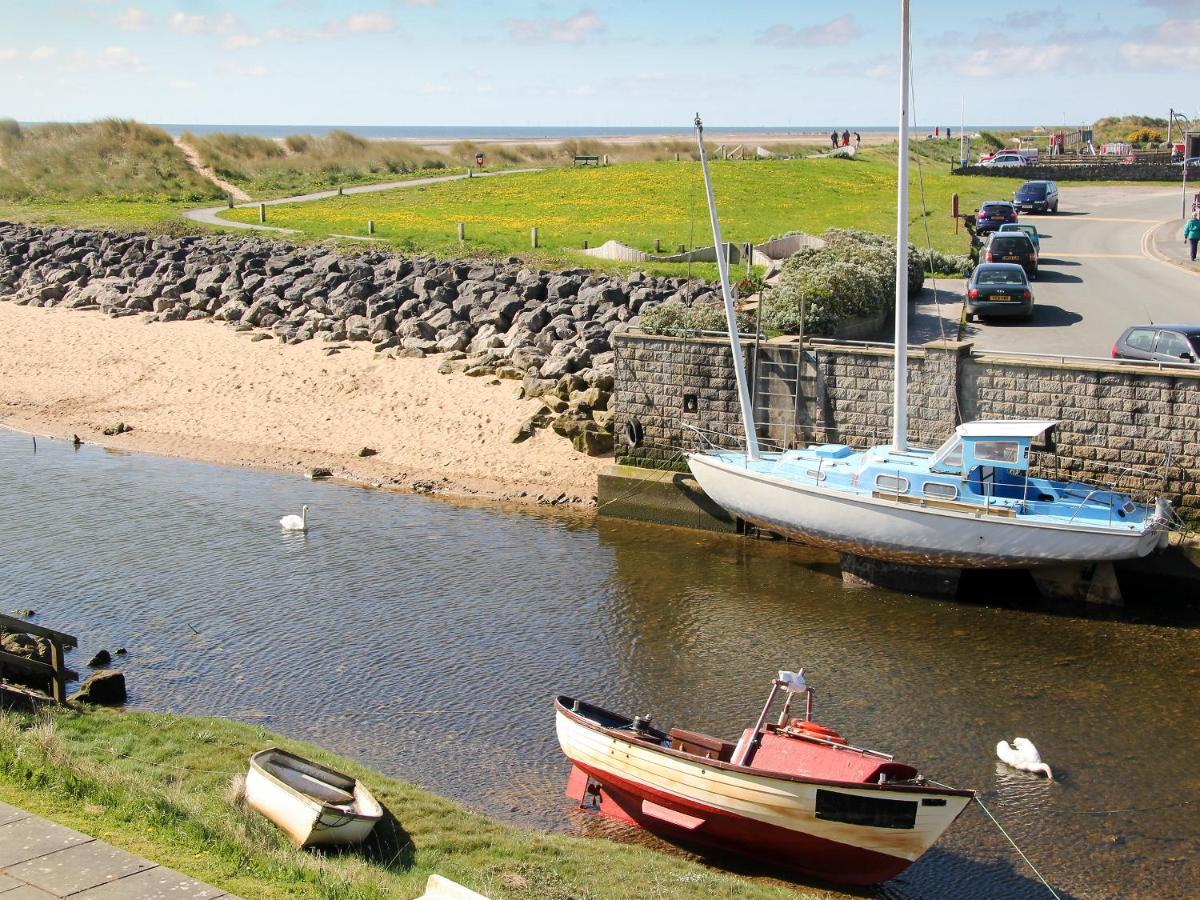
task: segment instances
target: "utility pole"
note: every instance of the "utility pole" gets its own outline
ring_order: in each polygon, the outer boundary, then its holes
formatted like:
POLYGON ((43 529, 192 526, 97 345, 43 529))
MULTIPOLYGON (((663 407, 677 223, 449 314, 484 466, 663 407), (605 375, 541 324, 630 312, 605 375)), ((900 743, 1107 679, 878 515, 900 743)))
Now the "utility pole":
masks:
POLYGON ((1173 108, 1169 108, 1167 140, 1168 148, 1173 147, 1172 138, 1172 129, 1175 114, 1173 108))

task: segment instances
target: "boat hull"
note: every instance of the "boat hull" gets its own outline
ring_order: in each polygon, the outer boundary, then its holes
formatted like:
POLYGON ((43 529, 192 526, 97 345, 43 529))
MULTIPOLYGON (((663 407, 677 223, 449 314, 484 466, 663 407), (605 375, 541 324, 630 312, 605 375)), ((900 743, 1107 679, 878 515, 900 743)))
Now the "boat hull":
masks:
POLYGON ((958 568, 1027 568, 1045 565, 1121 560, 1145 556, 1159 544, 1160 530, 1127 531, 1025 522, 1021 520, 900 503, 887 499, 847 493, 776 479, 703 454, 692 454, 688 460, 691 471, 710 498, 729 512, 750 523, 804 543, 864 557, 913 565, 958 568))
POLYGON ((599 784, 598 811, 633 824, 675 842, 711 848, 748 857, 764 865, 831 882, 864 885, 886 880, 905 870, 931 846, 970 801, 972 792, 810 781, 765 773, 656 749, 621 739, 560 709, 556 712, 559 743, 575 768, 567 793, 586 806, 589 778, 599 784), (817 790, 832 790, 844 795, 919 803, 915 827, 905 830, 843 823, 820 818, 815 811, 817 790), (938 805, 920 804, 927 797, 938 805))
MULTIPOLYGON (((382 815, 382 809, 366 788, 345 776, 340 776, 353 784, 353 796, 358 813, 336 808, 294 789, 283 783, 268 770, 272 751, 263 751, 252 756, 244 788, 245 802, 284 831, 295 846, 302 848, 316 846, 344 846, 360 844, 367 838, 382 815)), ((315 772, 324 768, 309 762, 315 772)))

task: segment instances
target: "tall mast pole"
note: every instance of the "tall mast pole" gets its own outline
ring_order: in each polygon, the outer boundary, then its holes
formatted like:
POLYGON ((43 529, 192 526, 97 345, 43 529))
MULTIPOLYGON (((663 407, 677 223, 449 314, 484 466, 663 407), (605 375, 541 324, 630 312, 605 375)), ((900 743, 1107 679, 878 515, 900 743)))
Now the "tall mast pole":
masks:
POLYGON ((892 447, 899 452, 907 449, 907 373, 908 255, 908 216, 909 168, 908 150, 909 132, 908 126, 909 80, 909 0, 901 0, 901 47, 897 233, 896 258, 895 321, 894 343, 895 351, 892 447))
POLYGON ((736 319, 736 313, 730 288, 727 253, 723 244, 703 136, 703 126, 698 113, 694 121, 702 169, 723 297, 746 443, 747 460, 759 459, 759 450, 743 354, 736 319))

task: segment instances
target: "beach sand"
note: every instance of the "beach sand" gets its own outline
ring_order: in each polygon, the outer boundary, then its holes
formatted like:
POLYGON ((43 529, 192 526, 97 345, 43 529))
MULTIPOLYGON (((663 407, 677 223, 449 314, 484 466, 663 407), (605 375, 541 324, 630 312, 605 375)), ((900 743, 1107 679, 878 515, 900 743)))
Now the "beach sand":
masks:
MULTIPOLYGON (((516 138, 494 139, 462 138, 404 138, 409 142, 440 152, 448 152, 456 143, 463 142, 480 145, 549 147, 560 145, 566 140, 627 146, 668 142, 681 142, 691 146, 694 142, 692 135, 684 133, 663 133, 630 135, 590 136, 568 139, 560 137, 550 138, 516 138)), ((823 147, 829 144, 830 131, 816 132, 809 130, 755 133, 719 131, 705 132, 706 145, 726 144, 731 146, 742 145, 751 150, 759 145, 767 148, 779 144, 819 144, 823 147)), ((897 131, 873 132, 861 133, 861 145, 873 146, 897 141, 897 131)))
POLYGON ((509 441, 518 424, 538 409, 539 401, 515 399, 518 382, 437 374, 438 359, 376 359, 369 344, 355 345, 332 356, 322 355, 328 345, 314 341, 288 346, 273 340, 251 341, 251 334, 208 321, 144 324, 139 316, 113 320, 98 313, 35 308, 0 301, 0 421, 12 428, 67 438, 77 433, 85 442, 226 464, 301 472, 318 465, 331 468, 336 476, 359 482, 450 496, 491 500, 592 505, 598 472, 612 461, 576 453, 568 441, 544 429, 520 445, 509 441), (132 433, 106 437, 101 431, 119 421, 133 427, 132 433), (363 459, 356 454, 364 445, 379 451, 363 459))

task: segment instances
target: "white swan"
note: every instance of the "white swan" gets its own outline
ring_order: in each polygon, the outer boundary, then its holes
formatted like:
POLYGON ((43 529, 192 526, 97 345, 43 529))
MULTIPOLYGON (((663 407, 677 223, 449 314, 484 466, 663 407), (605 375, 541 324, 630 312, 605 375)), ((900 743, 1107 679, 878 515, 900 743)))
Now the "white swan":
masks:
POLYGON ((1049 779, 1053 779, 1051 768, 1042 761, 1039 751, 1031 741, 1022 737, 1015 737, 1012 742, 1012 747, 1005 741, 1000 741, 996 747, 996 752, 999 759, 1010 766, 1026 771, 1042 774, 1049 779))
POLYGON ((280 518, 279 523, 282 529, 286 531, 308 532, 307 519, 308 505, 302 505, 302 512, 299 516, 292 514, 280 518))

